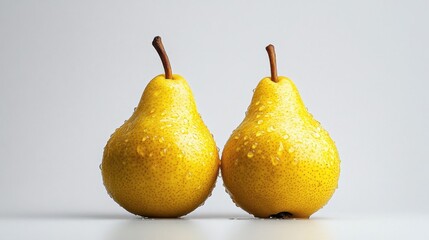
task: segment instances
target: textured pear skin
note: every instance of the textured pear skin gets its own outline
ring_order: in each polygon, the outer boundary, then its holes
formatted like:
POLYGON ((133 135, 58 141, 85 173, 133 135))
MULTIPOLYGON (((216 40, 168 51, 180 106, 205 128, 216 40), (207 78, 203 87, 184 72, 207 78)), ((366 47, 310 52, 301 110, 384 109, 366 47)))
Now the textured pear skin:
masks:
POLYGON ((232 134, 225 146, 222 154, 221 169, 224 184, 234 202, 243 209, 257 217, 265 218, 282 212, 286 212, 297 218, 307 218, 326 204, 333 194, 337 187, 340 170, 340 161, 338 152, 334 142, 328 134, 306 109, 297 89, 291 80, 285 77, 279 77, 279 82, 274 82, 269 78, 262 79, 255 90, 250 106, 244 120, 232 134))
POLYGON ((104 150, 102 165, 103 182, 110 196, 121 206, 132 213, 146 217, 178 217, 188 214, 204 202, 213 189, 218 173, 220 163, 217 148, 213 137, 198 114, 193 95, 185 79, 178 75, 173 75, 173 79, 165 79, 164 75, 159 75, 148 84, 134 113, 125 123, 112 134, 104 150))

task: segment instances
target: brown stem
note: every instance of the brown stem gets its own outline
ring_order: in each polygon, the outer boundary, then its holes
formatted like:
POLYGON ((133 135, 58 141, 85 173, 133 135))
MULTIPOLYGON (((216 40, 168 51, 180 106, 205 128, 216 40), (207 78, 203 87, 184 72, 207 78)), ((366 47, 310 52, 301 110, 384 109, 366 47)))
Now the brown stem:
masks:
POLYGON ((171 66, 167 55, 165 50, 160 36, 157 36, 153 39, 152 44, 153 46, 156 50, 160 57, 164 68, 165 76, 166 79, 173 79, 171 66))
POLYGON ((270 44, 266 48, 267 52, 268 52, 270 64, 271 74, 271 80, 275 82, 278 82, 277 71, 276 57, 275 50, 274 46, 270 44))

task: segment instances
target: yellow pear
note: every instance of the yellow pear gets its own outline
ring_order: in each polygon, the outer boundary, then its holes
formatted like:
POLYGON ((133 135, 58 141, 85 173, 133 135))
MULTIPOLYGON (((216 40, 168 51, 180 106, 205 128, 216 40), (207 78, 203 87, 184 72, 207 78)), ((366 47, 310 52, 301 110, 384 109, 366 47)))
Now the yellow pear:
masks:
POLYGON ((336 190, 340 171, 340 159, 334 142, 328 134, 307 110, 294 83, 287 77, 277 76, 277 71, 274 47, 270 45, 266 48, 270 58, 271 72, 271 78, 267 77, 261 80, 256 88, 245 118, 228 140, 223 151, 221 163, 221 172, 225 186, 233 201, 241 208, 257 217, 266 218, 307 218, 326 204, 336 190))
POLYGON ((153 44, 161 58, 166 73, 153 78, 145 89, 138 105, 131 117, 119 128, 112 134, 105 147, 101 166, 103 181, 109 195, 121 206, 130 212, 145 217, 178 217, 188 214, 202 204, 213 190, 218 173, 220 162, 215 141, 198 113, 192 92, 185 79, 178 75, 172 73, 171 67, 160 37, 155 37, 153 44))

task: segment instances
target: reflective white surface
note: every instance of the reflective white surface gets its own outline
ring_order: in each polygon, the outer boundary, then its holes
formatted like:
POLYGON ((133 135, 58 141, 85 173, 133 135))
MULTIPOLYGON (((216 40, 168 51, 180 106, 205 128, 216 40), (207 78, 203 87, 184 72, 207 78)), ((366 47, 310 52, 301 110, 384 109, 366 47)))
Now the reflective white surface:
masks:
POLYGON ((181 219, 143 219, 127 215, 85 215, 41 216, 27 217, 5 217, 0 219, 0 239, 103 239, 107 240, 122 239, 185 239, 189 240, 200 239, 322 239, 429 239, 429 215, 389 215, 315 217, 309 220, 270 220, 256 219, 246 216, 235 218, 227 216, 192 216, 181 219))

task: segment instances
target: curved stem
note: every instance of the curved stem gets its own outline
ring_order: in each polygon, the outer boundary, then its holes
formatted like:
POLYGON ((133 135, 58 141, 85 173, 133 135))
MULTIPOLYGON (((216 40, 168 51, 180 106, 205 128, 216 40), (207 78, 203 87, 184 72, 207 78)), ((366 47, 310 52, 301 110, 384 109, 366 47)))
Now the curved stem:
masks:
POLYGON ((278 82, 277 69, 276 58, 275 49, 273 45, 271 44, 266 47, 267 52, 268 52, 270 64, 271 74, 271 80, 275 82, 278 82))
POLYGON ((173 79, 171 66, 167 55, 165 50, 160 36, 157 36, 153 39, 152 44, 153 46, 156 50, 161 59, 164 69, 166 79, 173 79))

